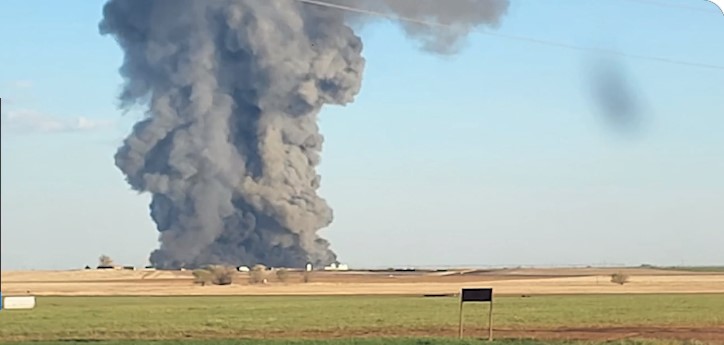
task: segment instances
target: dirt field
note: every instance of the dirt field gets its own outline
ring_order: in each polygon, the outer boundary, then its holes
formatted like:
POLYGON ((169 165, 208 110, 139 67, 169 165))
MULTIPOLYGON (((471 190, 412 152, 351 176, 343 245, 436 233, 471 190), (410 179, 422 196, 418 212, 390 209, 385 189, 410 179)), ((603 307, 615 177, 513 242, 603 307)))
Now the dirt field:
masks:
POLYGON ((188 271, 79 270, 75 271, 18 271, 2 272, 3 292, 7 295, 32 294, 38 296, 187 295, 377 295, 391 294, 400 295, 450 294, 457 293, 464 287, 492 287, 498 295, 586 294, 684 293, 724 293, 724 273, 703 273, 647 269, 512 269, 508 270, 466 270, 439 272, 434 271, 424 272, 313 272, 310 283, 302 283, 302 273, 291 273, 288 281, 283 283, 278 281, 273 273, 268 273, 268 284, 249 285, 247 273, 239 273, 231 286, 200 286, 193 283, 192 273, 188 271), (610 282, 610 274, 623 271, 630 276, 630 282, 622 286, 610 282))
MULTIPOLYGON (((594 343, 639 339, 669 341, 679 341, 683 344, 701 342, 712 345, 724 344, 724 326, 718 327, 674 327, 670 326, 648 327, 633 326, 629 327, 566 328, 546 329, 514 329, 495 328, 494 334, 497 339, 520 339, 566 341, 578 340, 594 343)), ((334 339, 376 337, 382 336, 378 330, 368 332, 364 331, 352 332, 346 330, 342 332, 324 331, 290 332, 278 332, 266 335, 265 337, 283 339, 334 339)), ((436 329, 427 327, 423 329, 405 329, 405 337, 450 337, 455 335, 455 331, 448 328, 442 328, 436 329)), ((467 327, 465 331, 465 336, 470 338, 487 339, 487 329, 467 327)))

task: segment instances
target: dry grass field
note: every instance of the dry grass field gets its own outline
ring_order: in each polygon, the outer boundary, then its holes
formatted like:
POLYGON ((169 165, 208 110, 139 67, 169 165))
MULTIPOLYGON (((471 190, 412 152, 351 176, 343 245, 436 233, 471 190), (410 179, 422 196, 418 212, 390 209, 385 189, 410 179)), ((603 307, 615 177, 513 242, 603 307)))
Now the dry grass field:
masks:
POLYGON ((696 293, 724 293, 724 272, 696 272, 632 268, 612 269, 524 269, 431 271, 399 272, 388 271, 380 272, 358 271, 337 272, 325 271, 313 272, 308 283, 302 283, 302 272, 291 272, 288 279, 281 283, 273 273, 267 273, 267 284, 248 284, 249 273, 238 273, 234 279, 234 284, 226 286, 202 286, 194 284, 191 271, 102 270, 52 271, 14 271, 2 272, 3 290, 6 295, 32 294, 38 296, 162 296, 185 295, 406 295, 449 294, 458 293, 462 287, 493 287, 497 295, 603 294, 696 293), (623 285, 610 283, 611 274, 622 271, 630 277, 630 281, 623 285))

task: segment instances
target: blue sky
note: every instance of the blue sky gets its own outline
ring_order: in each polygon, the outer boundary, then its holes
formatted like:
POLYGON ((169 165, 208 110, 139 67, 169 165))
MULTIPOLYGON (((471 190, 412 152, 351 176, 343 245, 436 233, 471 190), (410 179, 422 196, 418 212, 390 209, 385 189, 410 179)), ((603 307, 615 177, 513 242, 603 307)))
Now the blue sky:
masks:
MULTIPOLYGON (((359 31, 365 42, 366 72, 362 91, 353 105, 324 108, 320 124, 325 138, 321 193, 335 210, 335 223, 323 231, 342 261, 355 266, 450 265, 724 264, 724 69, 711 69, 626 58, 618 59, 641 111, 642 124, 633 131, 622 132, 609 125, 591 96, 590 69, 595 54, 473 33, 458 56, 444 57, 424 53, 393 24, 381 22, 359 31)), ((148 214, 148 196, 131 192, 113 163, 113 154, 139 113, 122 114, 116 107, 121 80, 117 72, 123 57, 114 40, 97 34, 103 1, 3 0, 0 4, 0 95, 2 99, 2 269, 73 268, 95 263, 99 254, 107 254, 124 264, 145 265, 148 253, 156 247, 157 234, 148 214)), ((704 0, 515 0, 497 32, 569 44, 720 66, 724 65, 724 15, 704 0)))

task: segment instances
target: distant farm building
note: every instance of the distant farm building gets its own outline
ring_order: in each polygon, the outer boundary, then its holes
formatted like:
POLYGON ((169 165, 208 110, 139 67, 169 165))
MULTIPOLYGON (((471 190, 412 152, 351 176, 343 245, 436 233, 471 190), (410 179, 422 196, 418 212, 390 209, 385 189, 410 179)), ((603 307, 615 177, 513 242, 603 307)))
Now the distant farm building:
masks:
POLYGON ((324 267, 324 270, 329 271, 347 271, 349 270, 348 265, 344 264, 332 263, 331 265, 324 267))

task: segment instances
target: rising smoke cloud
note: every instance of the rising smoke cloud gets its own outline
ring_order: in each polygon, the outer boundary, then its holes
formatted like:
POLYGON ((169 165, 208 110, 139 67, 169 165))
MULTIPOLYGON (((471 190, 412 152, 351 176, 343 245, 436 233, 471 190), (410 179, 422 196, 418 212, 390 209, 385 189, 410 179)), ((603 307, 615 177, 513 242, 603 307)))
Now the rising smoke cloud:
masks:
MULTIPOLYGON (((353 101, 361 86, 365 60, 362 56, 362 42, 350 26, 367 21, 361 15, 292 0, 110 0, 104 5, 100 33, 114 36, 126 55, 120 72, 126 81, 120 99, 123 108, 139 105, 147 108, 146 118, 137 123, 114 158, 133 190, 152 193, 150 212, 160 234, 160 248, 151 254, 151 263, 160 268, 196 267, 207 264, 257 265, 301 267, 309 261, 320 266, 338 260, 329 243, 316 233, 333 221, 333 213, 326 201, 317 194, 321 179, 314 169, 320 161, 323 139, 316 122, 323 105, 344 105, 353 101)), ((403 24, 404 32, 421 42, 424 50, 446 54, 454 52, 465 35, 479 25, 496 26, 508 8, 508 0, 431 0, 365 1, 335 0, 328 3, 353 6, 450 25, 449 29, 434 29, 416 24, 403 24)))

